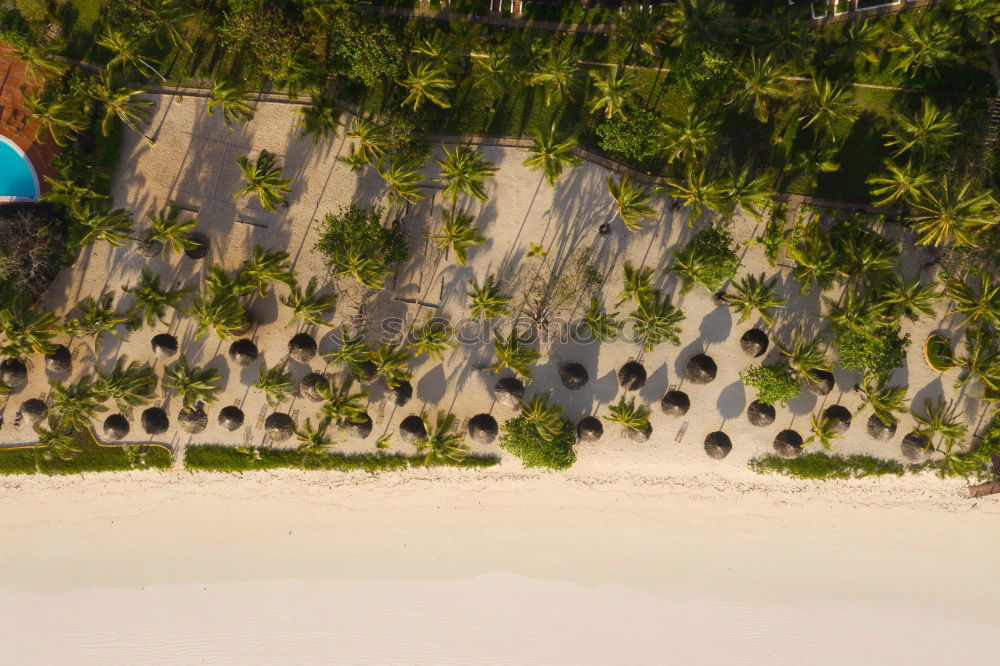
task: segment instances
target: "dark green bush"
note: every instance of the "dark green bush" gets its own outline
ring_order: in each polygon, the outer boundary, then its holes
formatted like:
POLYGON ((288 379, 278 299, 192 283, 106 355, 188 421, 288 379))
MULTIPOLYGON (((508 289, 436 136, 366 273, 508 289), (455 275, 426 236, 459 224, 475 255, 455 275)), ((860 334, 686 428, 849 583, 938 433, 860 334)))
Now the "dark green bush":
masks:
POLYGON ((632 110, 625 119, 617 116, 603 122, 596 129, 600 148, 608 152, 635 159, 640 162, 655 155, 660 152, 663 135, 662 124, 656 114, 646 110, 632 110))
POLYGON ((380 221, 381 208, 364 209, 352 204, 349 208, 342 208, 338 214, 328 213, 321 224, 320 237, 314 248, 323 255, 331 272, 338 274, 345 272, 349 263, 348 258, 351 252, 357 252, 363 257, 377 259, 378 266, 374 272, 383 279, 393 271, 395 266, 407 262, 409 251, 402 229, 383 226, 380 221))
POLYGON ((838 363, 842 368, 870 372, 875 375, 880 375, 902 366, 906 359, 906 351, 910 341, 909 334, 900 337, 899 330, 890 326, 884 326, 874 330, 873 334, 869 336, 841 327, 836 327, 833 344, 838 354, 838 363))
POLYGON ((907 468, 899 462, 863 455, 853 455, 845 457, 820 453, 808 453, 792 459, 786 459, 775 455, 771 455, 751 460, 749 464, 750 469, 759 474, 776 473, 803 479, 846 479, 888 475, 902 476, 907 468))
POLYGON ((779 404, 783 406, 798 394, 800 387, 799 383, 786 362, 776 362, 741 371, 739 377, 746 386, 754 388, 758 391, 757 400, 764 404, 771 405, 779 404))
POLYGON ((555 469, 567 469, 575 462, 576 456, 573 447, 575 440, 575 433, 572 424, 564 418, 562 431, 551 440, 547 440, 540 435, 537 428, 523 417, 517 417, 506 421, 502 426, 499 446, 520 458, 524 466, 530 468, 539 467, 555 469))
MULTIPOLYGON (((294 449, 278 449, 266 448, 248 451, 222 445, 195 445, 187 448, 185 459, 185 468, 191 470, 222 472, 237 472, 289 468, 299 468, 308 470, 351 471, 363 470, 372 473, 383 471, 393 471, 423 466, 423 456, 408 456, 397 453, 361 453, 355 454, 325 453, 304 458, 303 454, 294 449)), ((437 462, 431 466, 488 467, 499 463, 497 456, 475 455, 458 462, 437 462)))

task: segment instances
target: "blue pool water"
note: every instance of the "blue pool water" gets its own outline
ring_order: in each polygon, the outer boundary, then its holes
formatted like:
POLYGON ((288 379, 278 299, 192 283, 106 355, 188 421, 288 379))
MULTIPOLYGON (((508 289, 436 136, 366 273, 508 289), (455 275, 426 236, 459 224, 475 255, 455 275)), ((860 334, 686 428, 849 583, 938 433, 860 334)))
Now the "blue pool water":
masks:
POLYGON ((5 141, 0 140, 0 200, 7 197, 36 198, 38 194, 32 168, 21 154, 5 141))

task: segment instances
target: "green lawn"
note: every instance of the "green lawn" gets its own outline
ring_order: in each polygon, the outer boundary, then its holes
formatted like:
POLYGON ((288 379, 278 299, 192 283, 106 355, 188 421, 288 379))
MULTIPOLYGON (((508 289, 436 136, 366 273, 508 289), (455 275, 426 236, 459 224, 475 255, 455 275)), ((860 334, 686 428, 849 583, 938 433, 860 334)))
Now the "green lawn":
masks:
POLYGON ((35 448, 0 449, 0 474, 36 474, 61 475, 88 472, 123 471, 146 468, 167 469, 171 466, 171 454, 166 448, 157 445, 128 447, 115 445, 109 446, 99 445, 89 430, 78 432, 74 447, 80 451, 67 460, 62 460, 57 455, 47 460, 42 451, 35 448))

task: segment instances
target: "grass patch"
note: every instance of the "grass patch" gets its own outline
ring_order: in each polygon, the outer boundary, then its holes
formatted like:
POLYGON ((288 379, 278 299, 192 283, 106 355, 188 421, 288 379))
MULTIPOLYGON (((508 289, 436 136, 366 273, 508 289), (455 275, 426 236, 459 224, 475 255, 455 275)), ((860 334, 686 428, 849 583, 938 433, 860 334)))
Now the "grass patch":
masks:
POLYGON ((749 468, 759 474, 775 473, 802 479, 847 479, 889 475, 900 476, 906 472, 906 466, 898 462, 864 455, 838 456, 821 453, 810 453, 791 459, 786 459, 773 455, 754 459, 749 462, 749 468))
POLYGON ((55 456, 46 461, 43 451, 35 447, 10 449, 0 449, 0 474, 30 474, 63 475, 87 472, 126 471, 137 469, 168 469, 171 465, 171 453, 163 446, 131 445, 120 445, 107 446, 99 444, 89 430, 77 432, 73 447, 79 450, 67 461, 55 456))
MULTIPOLYGON (((255 451, 246 451, 223 445, 195 445, 187 448, 184 467, 189 470, 224 472, 236 472, 293 468, 310 470, 349 471, 363 470, 371 473, 400 470, 423 466, 423 457, 398 454, 365 453, 355 454, 329 453, 305 457, 295 449, 259 449, 255 451)), ((489 467, 499 463, 498 456, 478 455, 468 457, 460 463, 437 463, 430 466, 489 467)))

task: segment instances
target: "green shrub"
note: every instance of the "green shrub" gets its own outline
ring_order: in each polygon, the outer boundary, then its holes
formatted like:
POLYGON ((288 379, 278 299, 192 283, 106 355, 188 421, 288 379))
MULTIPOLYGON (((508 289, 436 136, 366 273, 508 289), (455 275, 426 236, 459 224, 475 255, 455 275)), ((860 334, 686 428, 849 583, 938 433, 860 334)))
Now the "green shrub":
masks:
POLYGON ((677 274, 682 281, 682 289, 685 293, 693 285, 697 284, 713 292, 720 290, 724 283, 734 277, 740 265, 740 259, 734 249, 732 236, 727 230, 710 225, 698 233, 682 248, 674 251, 675 267, 668 269, 677 274))
POLYGON ((402 70, 402 49, 396 37, 382 21, 375 17, 370 17, 351 12, 341 12, 332 20, 329 31, 330 65, 337 71, 368 88, 375 88, 398 77, 402 70))
POLYGON ((549 440, 542 437, 535 425, 522 416, 507 420, 501 427, 500 447, 519 457, 526 468, 541 467, 555 469, 567 469, 575 462, 576 456, 573 447, 575 436, 572 424, 563 418, 563 429, 549 440))
POLYGON ((626 118, 616 116, 601 123, 596 130, 599 140, 599 145, 602 150, 635 159, 640 162, 659 153, 663 137, 662 124, 656 114, 646 110, 633 110, 628 113, 626 118))
POLYGON ((402 229, 385 227, 380 222, 381 212, 380 208, 364 209, 352 204, 349 208, 342 208, 338 214, 327 214, 321 225, 320 237, 314 248, 325 257, 328 268, 335 274, 350 274, 369 286, 380 285, 393 270, 395 266, 406 262, 410 253, 402 229), (351 256, 371 260, 370 264, 363 267, 361 277, 357 272, 357 267, 352 263, 351 256))
POLYGON ((887 325, 874 330, 873 335, 869 336, 841 327, 836 327, 833 344, 838 354, 838 364, 843 368, 869 372, 877 376, 891 371, 904 365, 906 358, 906 350, 910 341, 909 333, 901 337, 898 329, 887 325))
POLYGON ((779 404, 784 406, 799 393, 800 385, 786 362, 781 361, 741 371, 739 375, 741 381, 747 386, 757 390, 757 401, 769 405, 779 404))
MULTIPOLYGON (((250 451, 222 445, 195 445, 187 448, 184 463, 187 470, 223 472, 236 472, 291 468, 314 470, 341 471, 345 472, 362 470, 372 473, 383 471, 394 471, 423 466, 424 457, 419 455, 408 456, 397 453, 359 453, 355 454, 325 453, 304 458, 302 453, 294 449, 282 449, 264 448, 250 451)), ((437 462, 431 466, 489 467, 499 463, 499 457, 486 455, 472 455, 459 462, 437 462)))
POLYGON ((754 459, 749 462, 750 469, 759 474, 777 473, 793 477, 807 479, 846 479, 888 475, 902 476, 907 468, 899 462, 863 455, 853 455, 845 457, 820 453, 808 453, 792 459, 787 459, 774 455, 754 459))

